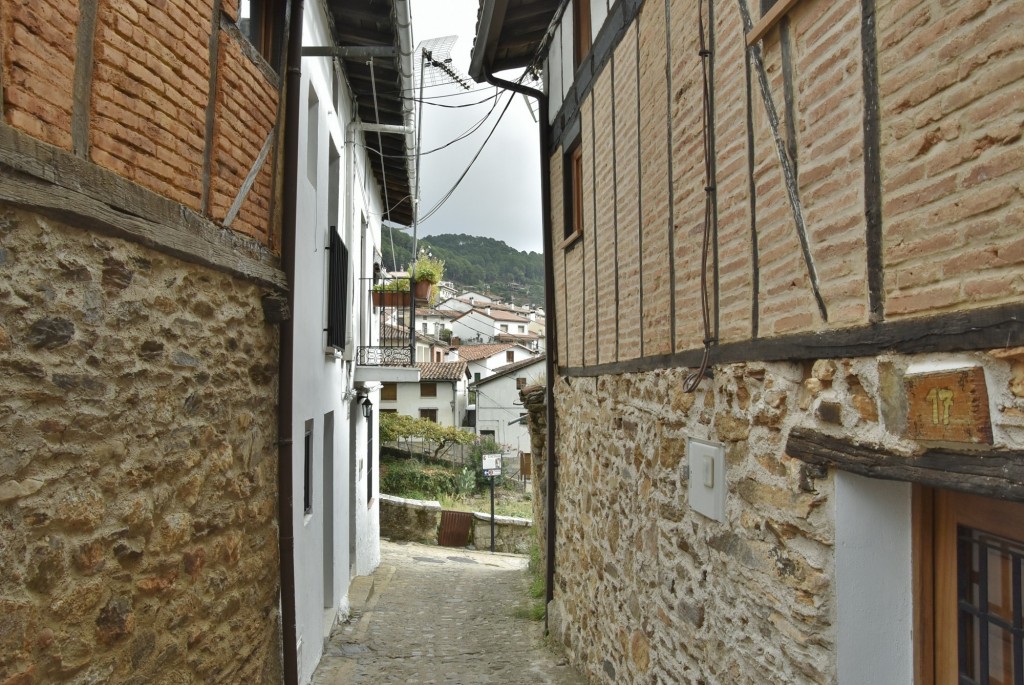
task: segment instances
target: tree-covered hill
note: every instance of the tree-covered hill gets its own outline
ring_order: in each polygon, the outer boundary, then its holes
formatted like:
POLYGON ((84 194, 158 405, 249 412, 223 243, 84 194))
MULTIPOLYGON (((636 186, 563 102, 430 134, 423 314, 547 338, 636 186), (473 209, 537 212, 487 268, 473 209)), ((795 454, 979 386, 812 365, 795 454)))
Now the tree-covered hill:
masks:
MULTIPOLYGON (((459 288, 494 295, 505 301, 542 306, 544 302, 543 275, 543 258, 540 253, 518 251, 503 242, 491 238, 458 234, 443 234, 420 238, 418 247, 421 251, 425 250, 445 262, 445 279, 453 282, 459 288)), ((389 230, 384 227, 382 241, 384 267, 390 270, 405 270, 411 261, 412 237, 398 230, 389 230)))

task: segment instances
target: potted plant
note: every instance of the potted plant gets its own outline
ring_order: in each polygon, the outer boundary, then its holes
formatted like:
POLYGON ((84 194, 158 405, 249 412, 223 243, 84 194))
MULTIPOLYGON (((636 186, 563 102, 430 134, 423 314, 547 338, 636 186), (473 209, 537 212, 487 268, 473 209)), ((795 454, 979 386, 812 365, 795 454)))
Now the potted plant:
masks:
POLYGON ((415 280, 414 290, 417 300, 431 300, 433 286, 442 280, 444 269, 444 261, 425 255, 418 258, 413 265, 411 273, 415 280))
POLYGON ((409 305, 409 283, 408 279, 402 278, 397 278, 373 286, 372 292, 373 304, 376 307, 387 307, 391 308, 400 307, 405 307, 409 305))

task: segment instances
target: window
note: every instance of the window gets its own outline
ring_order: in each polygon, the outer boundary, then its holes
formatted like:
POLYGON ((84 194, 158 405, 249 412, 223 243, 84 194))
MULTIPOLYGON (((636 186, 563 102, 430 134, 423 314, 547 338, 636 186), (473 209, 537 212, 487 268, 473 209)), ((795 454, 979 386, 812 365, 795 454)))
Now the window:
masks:
POLYGON ((573 0, 574 52, 574 68, 578 68, 589 53, 592 41, 590 0, 573 0))
POLYGON ((480 372, 474 372, 473 377, 474 383, 480 382, 481 374, 480 372))
POLYGON ((329 232, 328 257, 328 312, 326 334, 327 332, 327 347, 336 351, 344 351, 346 337, 348 270, 349 254, 347 248, 341 239, 335 226, 332 226, 329 232))
POLYGON ((566 245, 582 235, 583 231, 583 170, 582 149, 578 136, 566 153, 563 160, 564 174, 564 236, 566 245))
POLYGON ((515 360, 515 355, 514 350, 509 350, 507 351, 506 352, 506 363, 513 363, 515 360))
POLYGON ((508 332, 509 328, 508 324, 500 324, 500 330, 503 332, 508 332))
POLYGON ((304 515, 312 515, 313 511, 313 440, 312 436, 313 426, 313 420, 308 420, 305 425, 304 444, 303 487, 303 499, 304 515))
POLYGON ((429 409, 419 409, 419 418, 428 420, 432 422, 437 423, 437 408, 431 408, 429 409))
POLYGON ((925 595, 918 610, 924 644, 918 644, 919 668, 927 685, 963 684, 1020 685, 1024 682, 1024 618, 1021 611, 1024 590, 1021 575, 1024 564, 1024 535, 1019 522, 1024 519, 1024 505, 946 491, 921 494, 931 505, 917 508, 931 514, 925 525, 921 544, 923 577, 918 582, 925 595))
POLYGON ((516 390, 522 390, 526 385, 526 378, 520 377, 516 377, 516 390))
POLYGON ((518 333, 522 334, 526 332, 526 330, 525 325, 518 325, 517 329, 518 333))
POLYGON ((435 356, 434 360, 437 364, 442 362, 442 355, 441 351, 437 350, 436 352, 435 350, 435 356))
POLYGON ((425 398, 430 397, 437 397, 437 386, 436 382, 422 382, 420 385, 420 396, 425 398))
POLYGON ((391 382, 384 382, 381 389, 380 398, 381 401, 397 401, 397 383, 391 382))
POLYGON ((422 332, 425 336, 428 332, 428 324, 424 321, 421 325, 422 329, 422 332))
POLYGON ((270 65, 279 70, 282 54, 284 15, 286 2, 282 0, 240 0, 238 19, 238 27, 240 31, 270 65))

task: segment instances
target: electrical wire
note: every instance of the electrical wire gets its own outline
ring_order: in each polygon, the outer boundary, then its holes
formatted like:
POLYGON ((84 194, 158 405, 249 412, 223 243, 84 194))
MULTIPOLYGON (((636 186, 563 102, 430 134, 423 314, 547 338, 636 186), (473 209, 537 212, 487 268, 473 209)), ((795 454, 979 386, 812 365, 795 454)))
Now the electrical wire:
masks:
POLYGON ((514 99, 515 93, 510 92, 508 100, 497 120, 478 150, 453 185, 438 202, 419 219, 420 224, 426 221, 434 215, 454 193, 479 157, 499 125, 514 99))
POLYGON ((704 336, 703 342, 704 348, 701 364, 698 369, 687 376, 683 384, 683 392, 690 393, 696 391, 710 364, 711 345, 714 341, 710 328, 710 302, 707 276, 708 256, 711 238, 712 218, 716 191, 711 170, 711 160, 714 153, 710 130, 711 124, 711 90, 709 72, 712 55, 705 42, 704 0, 698 0, 699 55, 701 59, 703 83, 702 92, 703 146, 705 173, 704 179, 705 207, 704 226, 701 259, 701 308, 704 336))

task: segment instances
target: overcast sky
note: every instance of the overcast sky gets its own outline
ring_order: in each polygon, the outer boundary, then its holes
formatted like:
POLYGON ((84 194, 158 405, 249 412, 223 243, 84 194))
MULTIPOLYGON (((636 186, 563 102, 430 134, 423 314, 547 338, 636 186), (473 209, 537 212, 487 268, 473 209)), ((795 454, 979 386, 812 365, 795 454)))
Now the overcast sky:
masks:
POLYGON ((488 116, 475 133, 443 150, 423 155, 421 159, 420 237, 444 233, 461 233, 490 237, 502 241, 519 250, 540 252, 542 248, 539 165, 538 160, 538 129, 522 95, 516 95, 490 140, 468 173, 448 200, 432 216, 427 215, 449 191, 480 148, 512 93, 502 91, 493 111, 495 89, 487 84, 477 84, 466 77, 475 31, 478 0, 412 0, 414 41, 416 45, 431 39, 454 35, 459 36, 451 50, 452 66, 470 83, 473 93, 454 86, 429 86, 431 76, 425 78, 421 150, 426 153, 457 138, 488 116), (428 103, 459 104, 474 103, 483 100, 487 102, 457 109, 439 107, 428 103))

